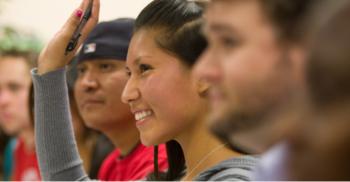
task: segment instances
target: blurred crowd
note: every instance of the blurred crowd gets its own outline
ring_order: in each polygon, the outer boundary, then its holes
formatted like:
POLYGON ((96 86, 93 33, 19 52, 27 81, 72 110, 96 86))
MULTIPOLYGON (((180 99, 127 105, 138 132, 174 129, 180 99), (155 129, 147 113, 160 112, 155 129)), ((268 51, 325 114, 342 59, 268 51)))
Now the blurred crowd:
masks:
POLYGON ((30 34, 8 26, 0 27, 0 180, 31 181, 71 181, 75 180, 132 181, 136 180, 167 181, 177 180, 194 181, 247 181, 350 180, 350 131, 349 115, 350 107, 350 22, 350 0, 153 0, 140 12, 136 19, 123 17, 103 22, 99 21, 100 0, 82 0, 81 4, 70 16, 49 42, 44 44, 34 32, 30 34), (76 40, 72 49, 66 47, 76 40))

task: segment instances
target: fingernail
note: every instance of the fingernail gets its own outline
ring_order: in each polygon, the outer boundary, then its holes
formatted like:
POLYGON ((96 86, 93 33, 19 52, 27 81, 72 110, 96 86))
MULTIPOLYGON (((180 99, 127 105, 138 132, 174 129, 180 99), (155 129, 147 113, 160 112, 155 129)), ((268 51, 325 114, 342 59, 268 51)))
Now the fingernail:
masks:
POLYGON ((82 10, 77 10, 76 12, 76 16, 80 18, 81 17, 83 13, 82 10))

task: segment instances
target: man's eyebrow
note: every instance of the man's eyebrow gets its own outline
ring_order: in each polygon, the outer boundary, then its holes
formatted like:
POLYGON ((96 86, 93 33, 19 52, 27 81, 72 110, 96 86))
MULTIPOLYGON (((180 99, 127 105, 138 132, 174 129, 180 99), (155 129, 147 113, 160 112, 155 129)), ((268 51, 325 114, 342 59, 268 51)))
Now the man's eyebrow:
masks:
POLYGON ((204 27, 204 32, 212 31, 215 32, 219 32, 232 33, 236 32, 236 30, 230 26, 226 25, 222 23, 212 23, 212 24, 205 26, 204 27))

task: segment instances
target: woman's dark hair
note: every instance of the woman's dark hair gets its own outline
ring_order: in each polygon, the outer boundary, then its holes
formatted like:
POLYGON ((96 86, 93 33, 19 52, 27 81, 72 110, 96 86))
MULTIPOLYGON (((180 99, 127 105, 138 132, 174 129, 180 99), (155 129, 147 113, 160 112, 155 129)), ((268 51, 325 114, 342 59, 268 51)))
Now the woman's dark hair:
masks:
POLYGON ((167 172, 159 172, 158 167, 158 146, 154 146, 154 154, 155 152, 154 159, 154 172, 150 174, 147 176, 147 180, 152 181, 161 181, 180 180, 185 174, 185 168, 186 170, 185 164, 185 160, 184 155, 182 149, 180 145, 177 141, 173 140, 169 140, 171 141, 166 142, 166 148, 168 160, 168 165, 169 167, 167 172))
MULTIPOLYGON (((207 46, 207 42, 205 38, 201 33, 201 26, 203 21, 202 17, 205 4, 204 2, 200 2, 181 0, 153 0, 148 6, 144 8, 135 21, 134 34, 141 30, 153 31, 157 32, 154 41, 159 48, 176 57, 186 65, 192 67, 198 58, 207 46)), ((174 140, 166 142, 169 168, 167 173, 159 173, 157 167, 157 160, 155 157, 155 172, 147 178, 151 180, 179 180, 184 176, 185 166, 185 158, 181 146, 174 140)), ((157 147, 155 147, 155 154, 157 151, 157 147)))
POLYGON ((134 32, 137 33, 139 30, 144 29, 155 31, 158 33, 155 39, 156 44, 162 49, 171 54, 177 57, 187 65, 192 66, 200 55, 207 45, 207 41, 201 32, 201 26, 203 21, 202 17, 204 9, 205 3, 201 2, 181 0, 155 0, 142 10, 142 11, 137 18, 135 24, 134 32))

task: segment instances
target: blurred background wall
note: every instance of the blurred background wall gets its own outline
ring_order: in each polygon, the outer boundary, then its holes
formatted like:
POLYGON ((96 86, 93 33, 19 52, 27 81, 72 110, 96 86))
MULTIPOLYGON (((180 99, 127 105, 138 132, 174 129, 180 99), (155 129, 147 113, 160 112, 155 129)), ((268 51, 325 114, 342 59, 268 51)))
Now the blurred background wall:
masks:
MULTIPOLYGON (((50 39, 62 25, 66 19, 80 3, 80 0, 0 0, 0 26, 7 25, 23 31, 34 33, 40 37, 44 42, 50 39)), ((137 14, 152 0, 101 0, 101 8, 100 21, 109 20, 120 17, 132 17, 136 18, 137 14)))

